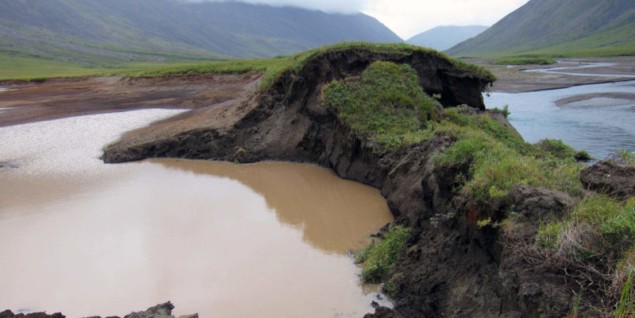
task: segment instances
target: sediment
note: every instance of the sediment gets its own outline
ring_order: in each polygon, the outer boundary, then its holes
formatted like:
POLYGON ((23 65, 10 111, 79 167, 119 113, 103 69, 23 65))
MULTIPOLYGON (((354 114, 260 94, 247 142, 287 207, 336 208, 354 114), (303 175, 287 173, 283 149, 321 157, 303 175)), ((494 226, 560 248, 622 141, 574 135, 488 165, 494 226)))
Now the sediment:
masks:
POLYGON ((319 55, 307 62, 301 70, 286 72, 269 88, 243 100, 215 106, 204 112, 187 114, 124 135, 120 141, 106 147, 102 158, 107 164, 159 157, 168 157, 247 162, 274 160, 316 163, 331 169, 342 177, 379 188, 386 199, 397 222, 413 229, 406 248, 388 277, 396 286, 394 311, 381 307, 372 317, 561 317, 570 311, 572 302, 571 286, 562 276, 534 269, 502 243, 498 228, 477 226, 476 222, 484 210, 498 220, 513 209, 524 217, 526 228, 511 240, 524 240, 535 234, 538 215, 556 215, 568 207, 571 200, 565 193, 527 187, 515 188, 503 201, 479 206, 461 194, 462 180, 458 175, 469 175, 470 162, 450 167, 438 167, 434 162, 433 157, 456 141, 455 137, 442 133, 397 151, 387 151, 341 121, 333 110, 325 108, 320 102, 321 86, 332 81, 358 75, 374 61, 379 60, 410 64, 418 73, 421 87, 428 95, 441 95, 440 102, 445 107, 467 105, 479 112, 484 110, 481 92, 491 84, 492 78, 458 67, 442 55, 417 51, 407 54, 390 54, 361 49, 352 49, 319 55))

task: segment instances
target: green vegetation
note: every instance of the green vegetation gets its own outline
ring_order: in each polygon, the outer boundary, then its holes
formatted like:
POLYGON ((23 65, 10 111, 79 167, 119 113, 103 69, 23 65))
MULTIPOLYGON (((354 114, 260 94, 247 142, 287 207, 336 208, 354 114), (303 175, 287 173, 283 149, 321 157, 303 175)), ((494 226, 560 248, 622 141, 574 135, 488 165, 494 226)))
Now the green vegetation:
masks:
POLYGON ((448 51, 453 56, 500 56, 529 55, 545 57, 579 57, 629 55, 635 55, 635 21, 633 17, 635 13, 635 3, 631 0, 598 1, 580 0, 565 4, 561 1, 531 1, 481 34, 460 44, 448 51))
POLYGON ((409 65, 399 65, 388 62, 375 62, 364 71, 359 78, 353 78, 342 81, 335 81, 327 85, 323 91, 324 104, 337 110, 340 118, 354 129, 368 136, 372 140, 382 145, 389 150, 394 150, 430 137, 429 131, 424 129, 430 119, 434 116, 434 112, 440 112, 440 104, 434 99, 426 95, 419 86, 418 75, 409 65))
POLYGON ((635 153, 627 150, 621 150, 618 155, 623 162, 628 165, 635 166, 635 153))
POLYGON ((490 110, 495 113, 500 113, 506 118, 508 118, 511 113, 509 110, 509 106, 507 105, 506 105, 502 108, 504 109, 494 108, 490 110))
POLYGON ((133 1, 118 1, 116 6, 103 1, 67 0, 49 0, 45 1, 0 1, 0 51, 13 50, 27 55, 69 62, 73 64, 101 63, 102 59, 111 61, 161 62, 163 55, 175 55, 213 59, 218 57, 231 58, 262 58, 296 53, 327 43, 335 43, 349 39, 355 39, 385 43, 394 43, 402 41, 399 37, 375 19, 365 15, 340 15, 302 9, 262 6, 234 1, 196 1, 137 0, 133 1))
POLYGON ((582 189, 578 180, 578 174, 581 168, 572 157, 559 158, 547 152, 542 151, 536 146, 525 143, 520 136, 507 127, 493 119, 486 114, 476 115, 462 115, 459 109, 447 109, 446 114, 446 120, 437 127, 437 133, 443 132, 456 137, 458 141, 436 157, 436 163, 445 166, 459 166, 467 162, 471 163, 468 176, 463 191, 471 196, 477 203, 484 203, 494 199, 503 199, 513 186, 520 184, 559 190, 574 194, 580 193, 582 189))
POLYGON ((539 141, 536 145, 538 148, 549 153, 555 157, 561 159, 574 158, 580 161, 586 161, 591 159, 591 156, 585 151, 577 151, 560 140, 550 139, 546 139, 539 141))
POLYGON ((544 224, 539 228, 538 239, 542 247, 552 250, 557 251, 558 255, 576 260, 587 257, 596 256, 611 252, 620 254, 634 242, 635 234, 635 199, 625 202, 620 202, 605 195, 597 194, 591 194, 582 199, 565 220, 544 224))
POLYGON ((378 242, 374 241, 366 248, 359 253, 356 257, 356 263, 363 263, 364 267, 362 271, 362 280, 366 283, 380 283, 393 266, 397 258, 406 246, 406 242, 410 234, 410 229, 402 226, 395 226, 386 233, 384 239, 378 242))
POLYGON ((59 77, 76 77, 106 74, 108 70, 100 68, 92 68, 51 60, 45 60, 33 58, 5 56, 0 55, 0 80, 30 80, 42 78, 59 77))
POLYGON ((446 59, 457 68, 483 77, 491 81, 495 80, 494 76, 484 68, 453 59, 442 53, 433 50, 405 44, 379 44, 364 42, 345 42, 337 44, 318 48, 291 56, 284 56, 267 59, 239 59, 187 62, 172 60, 167 63, 146 63, 134 62, 113 64, 112 66, 95 68, 81 65, 34 58, 24 58, 0 54, 0 64, 3 68, 0 80, 21 79, 34 79, 58 77, 93 76, 113 75, 139 77, 163 77, 208 74, 221 74, 254 72, 263 73, 263 78, 261 82, 261 89, 267 89, 285 72, 299 72, 308 62, 326 54, 331 54, 349 50, 368 50, 378 53, 407 55, 416 52, 420 52, 446 59))
POLYGON ((458 68, 484 77, 494 82, 495 77, 484 68, 453 59, 442 53, 433 50, 405 44, 379 44, 364 42, 344 42, 335 45, 325 46, 287 57, 278 57, 270 59, 233 60, 205 63, 187 64, 164 67, 153 70, 127 74, 135 76, 146 76, 155 77, 213 73, 231 73, 260 72, 264 74, 261 84, 261 88, 266 89, 282 74, 289 71, 298 72, 310 61, 326 54, 332 54, 349 50, 369 50, 377 53, 409 55, 417 51, 447 59, 458 68))
POLYGON ((511 57, 509 58, 501 58, 496 60, 491 64, 500 65, 552 65, 558 63, 554 59, 541 57, 511 57))

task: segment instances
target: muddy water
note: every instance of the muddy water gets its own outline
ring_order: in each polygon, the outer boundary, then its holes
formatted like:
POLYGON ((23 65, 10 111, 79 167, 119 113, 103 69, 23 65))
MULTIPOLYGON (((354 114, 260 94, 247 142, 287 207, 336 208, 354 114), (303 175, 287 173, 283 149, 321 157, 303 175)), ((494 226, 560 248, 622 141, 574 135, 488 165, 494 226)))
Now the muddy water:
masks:
POLYGON ((70 317, 123 314, 169 300, 177 304, 176 314, 198 313, 203 317, 358 317, 371 310, 369 304, 377 295, 361 286, 357 276, 359 271, 345 251, 363 246, 368 235, 392 220, 386 205, 377 190, 338 178, 328 170, 308 165, 273 163, 246 165, 177 160, 159 160, 114 166, 104 165, 97 159, 100 146, 115 138, 118 133, 173 113, 169 111, 142 111, 136 112, 82 117, 0 128, 0 289, 0 306, 25 311, 62 311, 70 317))

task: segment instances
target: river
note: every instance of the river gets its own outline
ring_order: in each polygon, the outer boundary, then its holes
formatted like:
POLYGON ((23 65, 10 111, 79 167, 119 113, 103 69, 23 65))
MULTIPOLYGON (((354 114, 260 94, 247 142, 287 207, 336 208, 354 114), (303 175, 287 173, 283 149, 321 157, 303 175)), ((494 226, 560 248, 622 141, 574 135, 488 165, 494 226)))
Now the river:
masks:
POLYGON ((64 313, 69 317, 100 315, 121 315, 170 300, 176 305, 176 315, 198 313, 203 317, 358 317, 373 310, 369 304, 379 296, 372 288, 359 284, 359 271, 348 251, 368 244, 368 236, 393 219, 379 190, 339 178, 330 171, 316 166, 286 163, 235 164, 167 159, 117 165, 105 165, 98 159, 102 146, 114 140, 120 133, 176 113, 164 110, 145 110, 131 112, 69 118, 0 128, 0 306, 23 312, 43 310, 64 313))
POLYGON ((597 159, 602 159, 611 154, 623 149, 635 152, 635 80, 606 84, 586 85, 560 89, 521 93, 491 93, 485 96, 485 101, 488 108, 502 108, 507 105, 511 113, 509 119, 512 125, 519 131, 526 141, 533 143, 545 138, 559 139, 579 150, 585 150, 597 159))

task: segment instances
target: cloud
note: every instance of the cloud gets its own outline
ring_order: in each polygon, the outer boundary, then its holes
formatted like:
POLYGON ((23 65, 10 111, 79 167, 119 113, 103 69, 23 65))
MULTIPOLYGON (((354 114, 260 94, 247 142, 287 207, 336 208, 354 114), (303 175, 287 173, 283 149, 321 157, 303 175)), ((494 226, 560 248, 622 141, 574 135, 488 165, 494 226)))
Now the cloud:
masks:
MULTIPOLYGON (((255 4, 264 4, 274 6, 287 6, 303 8, 311 10, 318 10, 331 13, 358 13, 363 11, 367 7, 371 0, 348 0, 344 1, 340 0, 237 0, 240 2, 255 4)), ((197 2, 201 2, 205 1, 212 2, 218 2, 237 1, 235 0, 184 0, 182 1, 197 2)))

